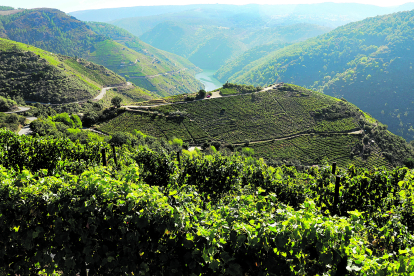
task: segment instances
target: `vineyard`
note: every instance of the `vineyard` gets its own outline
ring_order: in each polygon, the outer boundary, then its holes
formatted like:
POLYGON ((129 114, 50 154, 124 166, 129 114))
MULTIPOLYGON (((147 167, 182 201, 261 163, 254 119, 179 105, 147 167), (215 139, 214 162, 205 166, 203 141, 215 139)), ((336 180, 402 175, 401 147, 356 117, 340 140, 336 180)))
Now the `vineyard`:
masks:
MULTIPOLYGON (((293 167, 270 167, 261 160, 239 155, 225 156, 220 154, 191 156, 184 154, 178 159, 176 153, 165 149, 153 150, 144 145, 119 147, 112 150, 108 144, 92 142, 84 146, 66 140, 49 138, 20 137, 8 131, 0 130, 0 244, 0 275, 86 275, 87 269, 91 275, 411 275, 414 271, 414 206, 413 171, 406 168, 387 169, 383 167, 369 170, 352 166, 341 168, 324 163, 317 167, 309 167, 300 172, 293 167), (106 166, 98 166, 103 159, 106 166)), ((353 135, 336 143, 351 143, 353 135)), ((293 145, 305 142, 293 139, 289 143, 293 145)))
POLYGON ((391 167, 390 163, 383 157, 378 147, 376 147, 372 155, 366 160, 350 154, 355 144, 359 143, 360 139, 359 135, 342 135, 341 134, 328 136, 318 135, 304 135, 285 140, 276 140, 267 142, 250 144, 249 147, 254 150, 254 156, 258 158, 263 158, 269 160, 278 160, 298 161, 302 164, 320 164, 324 161, 331 162, 336 162, 339 166, 344 167, 354 164, 359 167, 372 168, 384 166, 391 167))
POLYGON ((362 130, 365 124, 371 124, 376 127, 381 124, 351 104, 325 95, 292 85, 286 84, 275 89, 261 92, 244 94, 198 101, 184 102, 138 109, 134 111, 129 111, 114 119, 101 125, 98 129, 110 134, 120 131, 133 133, 135 129, 149 135, 170 140, 174 138, 179 138, 192 145, 200 146, 206 143, 217 142, 223 145, 249 145, 256 150, 256 157, 262 157, 268 160, 295 160, 305 164, 319 164, 322 159, 335 161, 344 166, 353 163, 363 167, 390 166, 382 155, 382 149, 372 150, 376 161, 370 161, 368 156, 359 159, 357 153, 352 156, 351 151, 361 143, 363 137, 362 130))

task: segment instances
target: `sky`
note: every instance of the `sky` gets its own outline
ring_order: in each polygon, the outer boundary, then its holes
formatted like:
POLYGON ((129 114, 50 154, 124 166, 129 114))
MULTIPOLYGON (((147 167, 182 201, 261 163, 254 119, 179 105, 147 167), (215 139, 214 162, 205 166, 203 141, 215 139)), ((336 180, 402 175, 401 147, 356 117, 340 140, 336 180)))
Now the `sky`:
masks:
POLYGON ((60 9, 65 12, 69 12, 81 10, 108 8, 157 5, 175 5, 198 4, 214 4, 218 3, 223 4, 229 4, 242 5, 255 3, 256 4, 306 4, 327 2, 346 3, 358 3, 369 4, 379 6, 397 6, 409 2, 409 0, 394 0, 392 1, 388 0, 384 1, 378 0, 300 0, 176 0, 172 1, 162 0, 150 0, 152 1, 133 0, 65 0, 0 0, 0 5, 7 6, 11 6, 17 8, 31 8, 44 7, 60 9))

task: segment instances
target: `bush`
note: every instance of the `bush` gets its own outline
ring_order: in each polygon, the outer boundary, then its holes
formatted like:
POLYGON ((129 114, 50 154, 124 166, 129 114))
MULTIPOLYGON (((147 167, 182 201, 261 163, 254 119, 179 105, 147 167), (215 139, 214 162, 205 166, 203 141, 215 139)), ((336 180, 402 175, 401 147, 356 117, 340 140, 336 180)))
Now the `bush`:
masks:
POLYGON ((1 112, 5 112, 10 111, 16 108, 17 108, 17 103, 15 101, 8 99, 5 98, 0 96, 0 110, 1 112))
POLYGON ((111 101, 112 105, 118 108, 121 106, 122 98, 118 96, 117 96, 111 99, 111 101))

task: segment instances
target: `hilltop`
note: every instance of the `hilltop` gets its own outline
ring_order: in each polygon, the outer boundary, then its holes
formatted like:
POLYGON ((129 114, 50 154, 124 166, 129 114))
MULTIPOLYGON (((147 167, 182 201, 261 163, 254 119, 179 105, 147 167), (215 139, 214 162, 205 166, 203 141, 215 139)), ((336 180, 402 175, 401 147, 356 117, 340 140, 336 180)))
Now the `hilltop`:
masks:
POLYGON ((80 57, 104 66, 119 74, 138 86, 162 96, 199 91, 203 85, 195 79, 193 75, 194 65, 182 58, 175 59, 175 55, 162 53, 144 45, 142 49, 137 51, 129 48, 108 37, 106 32, 102 35, 95 32, 85 23, 58 10, 42 8, 38 9, 25 10, 9 15, 0 15, 0 37, 6 38, 31 45, 55 53, 76 57, 80 57))
POLYGON ((344 166, 352 163, 359 166, 372 167, 381 165, 390 166, 399 165, 413 156, 413 150, 402 138, 390 133, 385 126, 348 102, 297 86, 286 84, 269 87, 258 92, 248 93, 256 89, 227 83, 221 92, 225 97, 167 104, 152 107, 148 106, 138 107, 134 110, 130 109, 114 119, 100 126, 99 129, 108 133, 123 131, 133 132, 137 130, 150 135, 168 139, 179 138, 193 146, 202 146, 211 145, 232 150, 248 146, 253 149, 255 156, 264 158, 269 162, 288 162, 312 165, 319 164, 324 160, 335 161, 344 166))
MULTIPOLYGON (((71 12, 70 14, 83 21, 114 22, 124 19, 136 17, 150 17, 192 12, 202 10, 207 11, 200 15, 204 18, 203 19, 212 17, 218 14, 217 19, 220 20, 237 17, 239 15, 262 18, 266 24, 279 26, 288 25, 293 23, 307 23, 327 26, 335 28, 350 22, 360 20, 369 17, 413 9, 414 7, 412 3, 407 3, 402 5, 389 7, 383 7, 372 5, 353 3, 340 3, 324 2, 326 3, 308 4, 297 4, 265 5, 253 4, 243 5, 209 4, 176 5, 142 6, 85 10, 71 12)), ((141 30, 141 34, 148 30, 142 29, 155 26, 135 25, 136 30, 141 30)))
POLYGON ((412 40, 414 32, 411 26, 414 16, 414 11, 410 11, 375 17, 343 26, 328 33, 315 38, 279 49, 248 65, 227 79, 232 82, 261 85, 282 81, 289 82, 308 87, 339 98, 343 97, 389 126, 389 130, 409 140, 414 138, 412 121, 414 117, 413 110, 414 97, 411 81, 414 58, 412 50, 412 40))
POLYGON ((124 83, 125 79, 104 67, 82 59, 77 59, 61 55, 54 54, 28 45, 0 38, 0 96, 12 99, 20 103, 24 103, 24 101, 33 101, 49 103, 64 103, 90 99, 99 94, 102 87, 124 83))

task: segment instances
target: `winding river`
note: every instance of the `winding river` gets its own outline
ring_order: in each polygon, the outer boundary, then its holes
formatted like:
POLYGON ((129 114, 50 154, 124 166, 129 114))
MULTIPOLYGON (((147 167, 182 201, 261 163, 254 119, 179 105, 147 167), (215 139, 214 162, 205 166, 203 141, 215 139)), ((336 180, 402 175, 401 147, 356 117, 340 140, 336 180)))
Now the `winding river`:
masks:
POLYGON ((195 75, 195 78, 205 85, 205 90, 207 91, 211 91, 216 89, 222 86, 223 85, 220 81, 213 77, 213 76, 216 71, 216 70, 205 69, 201 69, 204 71, 200 73, 195 75))

